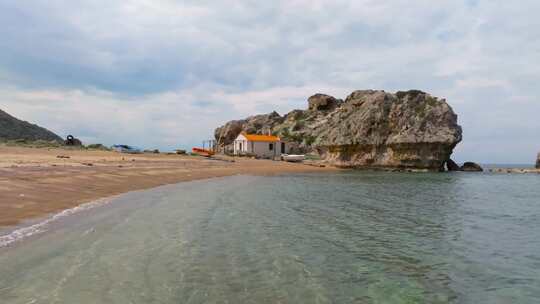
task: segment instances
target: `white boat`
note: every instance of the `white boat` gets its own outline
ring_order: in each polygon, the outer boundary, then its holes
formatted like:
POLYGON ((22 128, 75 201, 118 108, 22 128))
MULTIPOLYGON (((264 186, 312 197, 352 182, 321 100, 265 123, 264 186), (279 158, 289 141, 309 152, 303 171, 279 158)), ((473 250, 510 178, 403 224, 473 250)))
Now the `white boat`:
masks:
POLYGON ((282 160, 289 162, 300 162, 304 160, 305 159, 305 155, 300 155, 286 154, 282 154, 281 157, 282 160))

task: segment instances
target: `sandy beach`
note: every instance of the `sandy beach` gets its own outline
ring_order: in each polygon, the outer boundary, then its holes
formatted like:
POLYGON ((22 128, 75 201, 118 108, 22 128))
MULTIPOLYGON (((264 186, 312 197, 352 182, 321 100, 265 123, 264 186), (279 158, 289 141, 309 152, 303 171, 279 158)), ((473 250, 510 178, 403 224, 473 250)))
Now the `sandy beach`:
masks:
POLYGON ((15 147, 0 146, 0 211, 0 227, 17 225, 23 221, 41 217, 97 199, 130 191, 145 189, 178 182, 241 174, 256 175, 326 171, 334 169, 316 167, 307 165, 265 160, 244 159, 236 158, 233 163, 231 158, 219 160, 206 159, 202 157, 161 154, 121 154, 117 152, 15 147))

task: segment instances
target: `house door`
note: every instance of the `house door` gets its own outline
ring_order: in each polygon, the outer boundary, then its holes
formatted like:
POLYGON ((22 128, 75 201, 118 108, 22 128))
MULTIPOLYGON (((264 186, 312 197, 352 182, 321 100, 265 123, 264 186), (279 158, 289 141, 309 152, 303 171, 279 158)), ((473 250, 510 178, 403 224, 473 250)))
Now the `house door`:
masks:
POLYGON ((281 153, 284 154, 285 154, 285 150, 286 146, 284 142, 282 142, 281 145, 281 153))
POLYGON ((242 149, 242 144, 240 141, 239 146, 239 152, 240 152, 244 151, 242 149))

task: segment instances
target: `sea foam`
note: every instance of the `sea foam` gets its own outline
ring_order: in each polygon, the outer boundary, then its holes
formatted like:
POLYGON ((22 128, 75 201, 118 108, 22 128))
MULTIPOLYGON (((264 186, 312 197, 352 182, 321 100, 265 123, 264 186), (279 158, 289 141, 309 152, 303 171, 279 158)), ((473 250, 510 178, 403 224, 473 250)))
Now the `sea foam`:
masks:
POLYGON ((9 246, 10 245, 25 238, 47 231, 47 227, 53 223, 65 217, 87 210, 107 204, 111 201, 111 197, 107 198, 104 198, 80 205, 76 207, 64 210, 38 223, 28 226, 16 229, 5 235, 0 235, 0 248, 9 246))

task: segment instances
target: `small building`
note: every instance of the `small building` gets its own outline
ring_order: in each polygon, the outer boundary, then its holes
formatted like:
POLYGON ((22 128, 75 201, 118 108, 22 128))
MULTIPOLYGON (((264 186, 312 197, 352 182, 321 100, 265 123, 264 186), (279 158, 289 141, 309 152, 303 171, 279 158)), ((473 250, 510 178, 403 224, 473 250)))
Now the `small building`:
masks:
POLYGON ((290 147, 286 142, 282 141, 279 137, 270 135, 259 135, 240 133, 233 143, 234 153, 236 155, 253 155, 262 158, 273 158, 278 157, 289 152, 290 147))

